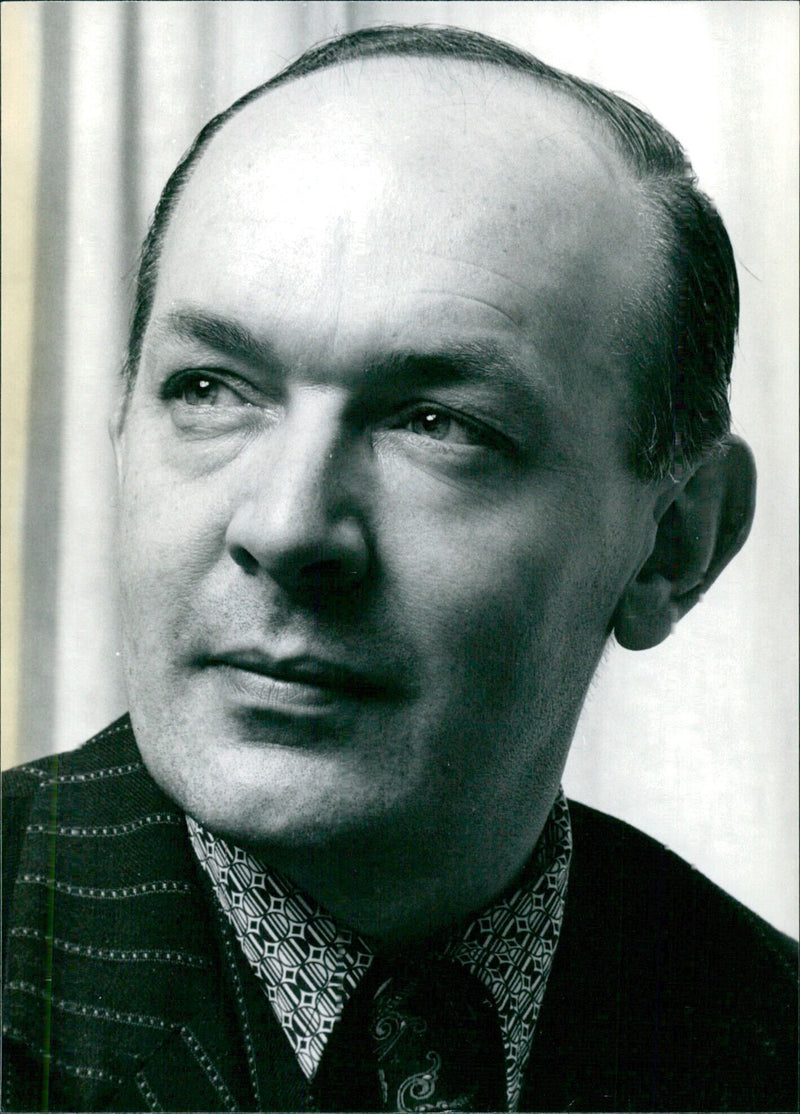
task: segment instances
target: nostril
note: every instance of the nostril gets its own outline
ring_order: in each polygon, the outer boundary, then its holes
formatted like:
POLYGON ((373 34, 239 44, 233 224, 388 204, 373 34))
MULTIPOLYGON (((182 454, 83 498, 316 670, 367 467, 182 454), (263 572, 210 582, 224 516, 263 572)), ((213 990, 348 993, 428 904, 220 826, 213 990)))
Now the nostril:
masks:
POLYGON ((248 502, 238 508, 228 526, 226 541, 229 556, 247 576, 265 575, 286 591, 317 599, 322 594, 334 595, 349 592, 367 573, 371 560, 371 547, 366 525, 355 517, 327 512, 323 505, 311 509, 291 507, 295 512, 291 517, 286 513, 278 514, 273 503, 265 506, 264 500, 248 502))
POLYGON ((230 547, 230 554, 235 563, 241 567, 247 574, 254 575, 259 572, 260 563, 245 547, 238 545, 230 547))

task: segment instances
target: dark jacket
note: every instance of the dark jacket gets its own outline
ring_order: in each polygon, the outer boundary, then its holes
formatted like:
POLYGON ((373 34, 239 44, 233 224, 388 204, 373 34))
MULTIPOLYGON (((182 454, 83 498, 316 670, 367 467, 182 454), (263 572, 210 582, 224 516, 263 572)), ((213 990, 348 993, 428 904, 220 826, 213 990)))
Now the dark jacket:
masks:
MULTIPOLYGON (((182 814, 158 789, 143 767, 128 720, 124 717, 79 750, 24 766, 5 775, 4 842, 5 1046, 3 1108, 9 1110, 301 1110, 316 1103, 265 998, 208 894, 189 846, 182 814)), ((652 840, 620 822, 573 803, 574 850, 564 926, 537 1029, 520 1107, 524 1110, 796 1110, 796 952, 792 943, 652 840)))

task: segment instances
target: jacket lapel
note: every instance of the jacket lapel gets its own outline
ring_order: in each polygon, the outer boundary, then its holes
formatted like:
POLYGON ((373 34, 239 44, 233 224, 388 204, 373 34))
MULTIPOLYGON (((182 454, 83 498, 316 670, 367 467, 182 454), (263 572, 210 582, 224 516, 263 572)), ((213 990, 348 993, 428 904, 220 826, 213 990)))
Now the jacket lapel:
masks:
POLYGON ((125 718, 68 759, 54 760, 41 775, 28 820, 10 912, 8 986, 5 1014, 7 1032, 41 1064, 40 1100, 52 1109, 232 1109, 255 1106, 252 1058, 244 1048, 232 981, 224 966, 210 911, 189 846, 182 814, 157 788, 141 763, 129 723, 125 718))

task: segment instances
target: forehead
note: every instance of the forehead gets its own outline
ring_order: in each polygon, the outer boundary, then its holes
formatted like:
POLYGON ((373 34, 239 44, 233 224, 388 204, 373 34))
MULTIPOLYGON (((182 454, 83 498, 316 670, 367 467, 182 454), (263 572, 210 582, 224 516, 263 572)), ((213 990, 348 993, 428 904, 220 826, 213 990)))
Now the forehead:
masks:
POLYGON ((531 80, 474 64, 384 57, 345 65, 287 84, 252 103, 224 125, 198 163, 174 213, 163 247, 154 311, 171 309, 183 300, 207 302, 224 315, 254 314, 269 329, 272 316, 297 336, 326 335, 333 346, 349 328, 380 333, 377 344, 405 329, 478 332, 506 318, 509 338, 534 346, 542 364, 607 367, 613 345, 609 342, 630 291, 641 284, 645 257, 639 192, 604 133, 577 105, 531 80))

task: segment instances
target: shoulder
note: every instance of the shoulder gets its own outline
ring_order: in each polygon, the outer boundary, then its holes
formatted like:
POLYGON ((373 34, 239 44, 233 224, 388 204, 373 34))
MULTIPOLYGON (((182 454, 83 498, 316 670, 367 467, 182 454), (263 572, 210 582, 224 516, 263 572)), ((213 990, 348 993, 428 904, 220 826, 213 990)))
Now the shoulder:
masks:
MULTIPOLYGON (((68 827, 90 824, 109 814, 124 819, 127 812, 137 816, 144 808, 155 804, 174 812, 178 810, 160 791, 150 777, 140 755, 129 717, 124 715, 77 749, 58 753, 3 772, 2 779, 3 820, 4 834, 10 843, 22 841, 24 834, 33 834, 32 825, 56 826, 51 834, 76 835, 68 827)), ((8 870, 9 844, 4 843, 4 859, 8 870)))
POLYGON ((129 721, 124 717, 80 748, 10 771, 4 779, 4 820, 10 837, 4 846, 4 1086, 8 1109, 34 1109, 46 1080, 52 1109, 117 1109, 110 1097, 129 1078, 132 1065, 155 1054, 169 1032, 176 1031, 206 1002, 215 1012, 214 987, 219 984, 214 936, 180 810, 159 789, 142 763, 129 721))
POLYGON ((7 912, 7 902, 27 831, 31 822, 31 812, 40 812, 42 800, 53 802, 49 811, 60 810, 61 796, 71 787, 110 777, 122 767, 133 769, 142 766, 129 718, 126 714, 76 750, 52 755, 2 772, 2 801, 4 912, 7 912))
POLYGON ((790 1109, 796 1100, 797 946, 662 845, 627 824, 579 804, 570 802, 574 846, 563 931, 540 1021, 544 1040, 559 1044, 566 1070, 590 1089, 582 1099, 572 1096, 577 1108, 587 1102, 597 1109, 790 1109), (591 1077, 602 1082, 601 1093, 592 1093, 591 1077))
POLYGON ((55 754, 4 772, 2 777, 3 885, 4 931, 7 927, 14 889, 21 870, 34 874, 53 869, 52 856, 58 848, 58 866, 66 865, 78 852, 80 833, 90 828, 95 838, 91 846, 100 847, 99 838, 106 829, 115 833, 132 824, 139 824, 139 815, 149 812, 177 813, 175 806, 164 797, 149 777, 140 756, 128 715, 114 722, 82 746, 72 751, 55 754))
POLYGON ((575 904, 580 903, 582 914, 598 927, 622 933, 635 953, 638 946, 650 951, 653 932, 664 947, 671 946, 665 959, 683 963, 698 962, 709 977, 717 967, 726 972, 728 961, 735 960, 740 981, 749 965, 759 970, 762 966, 794 985, 797 971, 797 944, 710 881, 704 875, 654 839, 626 823, 578 803, 570 801, 574 846, 570 885, 575 904))
POLYGON ((110 779, 128 770, 143 767, 129 718, 127 713, 77 749, 48 756, 3 772, 2 779, 3 804, 13 809, 24 808, 26 803, 43 790, 100 779, 110 779))

